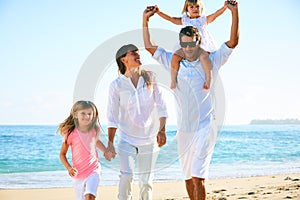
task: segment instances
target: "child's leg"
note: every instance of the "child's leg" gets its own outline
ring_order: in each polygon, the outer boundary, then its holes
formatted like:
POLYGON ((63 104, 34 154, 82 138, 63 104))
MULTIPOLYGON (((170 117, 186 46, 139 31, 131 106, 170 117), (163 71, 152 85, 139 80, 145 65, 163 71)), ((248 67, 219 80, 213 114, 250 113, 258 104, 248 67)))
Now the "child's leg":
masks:
POLYGON ((85 199, 84 195, 84 191, 85 179, 81 178, 77 179, 73 179, 73 183, 76 194, 76 200, 83 200, 85 199))
POLYGON ((96 199, 97 191, 99 185, 100 179, 100 174, 98 173, 93 173, 93 174, 89 176, 86 180, 85 187, 85 193, 84 191, 85 200, 94 200, 96 199))
POLYGON ((210 88, 211 84, 212 74, 212 65, 211 61, 209 57, 209 53, 205 51, 202 49, 200 49, 200 54, 199 58, 201 62, 205 73, 205 77, 206 79, 204 84, 203 89, 207 89, 206 90, 210 88))
POLYGON ((171 84, 170 88, 173 89, 175 89, 177 84, 177 76, 180 65, 180 61, 181 61, 183 57, 182 54, 183 54, 181 49, 177 50, 172 56, 171 67, 171 84))

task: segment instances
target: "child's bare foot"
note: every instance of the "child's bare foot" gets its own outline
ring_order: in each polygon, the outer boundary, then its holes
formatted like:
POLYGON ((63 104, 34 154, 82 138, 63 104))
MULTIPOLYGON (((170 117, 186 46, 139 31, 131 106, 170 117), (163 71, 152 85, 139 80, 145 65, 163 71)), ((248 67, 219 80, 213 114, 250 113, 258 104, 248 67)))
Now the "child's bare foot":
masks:
POLYGON ((176 88, 177 84, 175 80, 173 81, 171 81, 171 83, 170 87, 172 90, 176 88))

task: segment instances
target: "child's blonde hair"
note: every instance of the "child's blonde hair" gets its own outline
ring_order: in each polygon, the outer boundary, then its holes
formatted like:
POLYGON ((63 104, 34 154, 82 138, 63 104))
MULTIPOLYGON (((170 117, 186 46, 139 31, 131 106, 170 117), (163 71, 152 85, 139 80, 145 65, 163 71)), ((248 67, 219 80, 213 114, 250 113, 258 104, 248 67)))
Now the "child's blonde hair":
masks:
POLYGON ((97 133, 100 131, 100 124, 98 116, 98 111, 94 103, 90 101, 81 101, 83 100, 75 102, 70 112, 70 114, 67 119, 66 119, 59 125, 58 132, 63 136, 67 134, 68 136, 77 126, 78 128, 78 119, 75 117, 78 111, 91 108, 93 111, 93 117, 92 122, 88 130, 95 129, 97 133))
POLYGON ((201 12, 201 14, 204 13, 204 4, 202 0, 186 0, 184 4, 184 6, 182 10, 182 14, 188 14, 188 6, 192 5, 199 4, 201 12))

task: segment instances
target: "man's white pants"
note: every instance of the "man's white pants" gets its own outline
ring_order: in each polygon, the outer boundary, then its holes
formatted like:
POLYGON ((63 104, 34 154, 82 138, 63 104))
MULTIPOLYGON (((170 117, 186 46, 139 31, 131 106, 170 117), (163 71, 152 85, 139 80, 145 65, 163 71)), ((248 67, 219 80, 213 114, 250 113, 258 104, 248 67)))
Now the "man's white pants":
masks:
POLYGON ((136 161, 137 163, 137 173, 139 177, 139 186, 140 190, 139 197, 140 200, 152 200, 152 189, 153 175, 153 171, 158 155, 159 150, 158 146, 156 142, 154 144, 139 146, 134 146, 125 141, 121 140, 118 145, 118 152, 120 163, 120 174, 119 191, 118 198, 121 200, 132 200, 132 189, 133 177, 135 166, 136 161))

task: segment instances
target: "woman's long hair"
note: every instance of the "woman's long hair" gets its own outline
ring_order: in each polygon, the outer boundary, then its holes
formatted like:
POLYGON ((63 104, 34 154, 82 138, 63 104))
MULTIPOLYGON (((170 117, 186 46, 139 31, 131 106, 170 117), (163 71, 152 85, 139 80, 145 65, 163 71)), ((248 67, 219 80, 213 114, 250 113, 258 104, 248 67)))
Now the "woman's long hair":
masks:
MULTIPOLYGON (((124 75, 127 69, 125 65, 121 60, 121 58, 125 57, 128 52, 133 52, 138 50, 138 49, 135 45, 131 44, 126 44, 128 45, 124 45, 117 51, 116 56, 116 62, 118 66, 119 70, 120 73, 124 75)), ((141 70, 140 72, 146 84, 148 89, 151 89, 152 85, 152 82, 148 72, 145 70, 141 70)))

